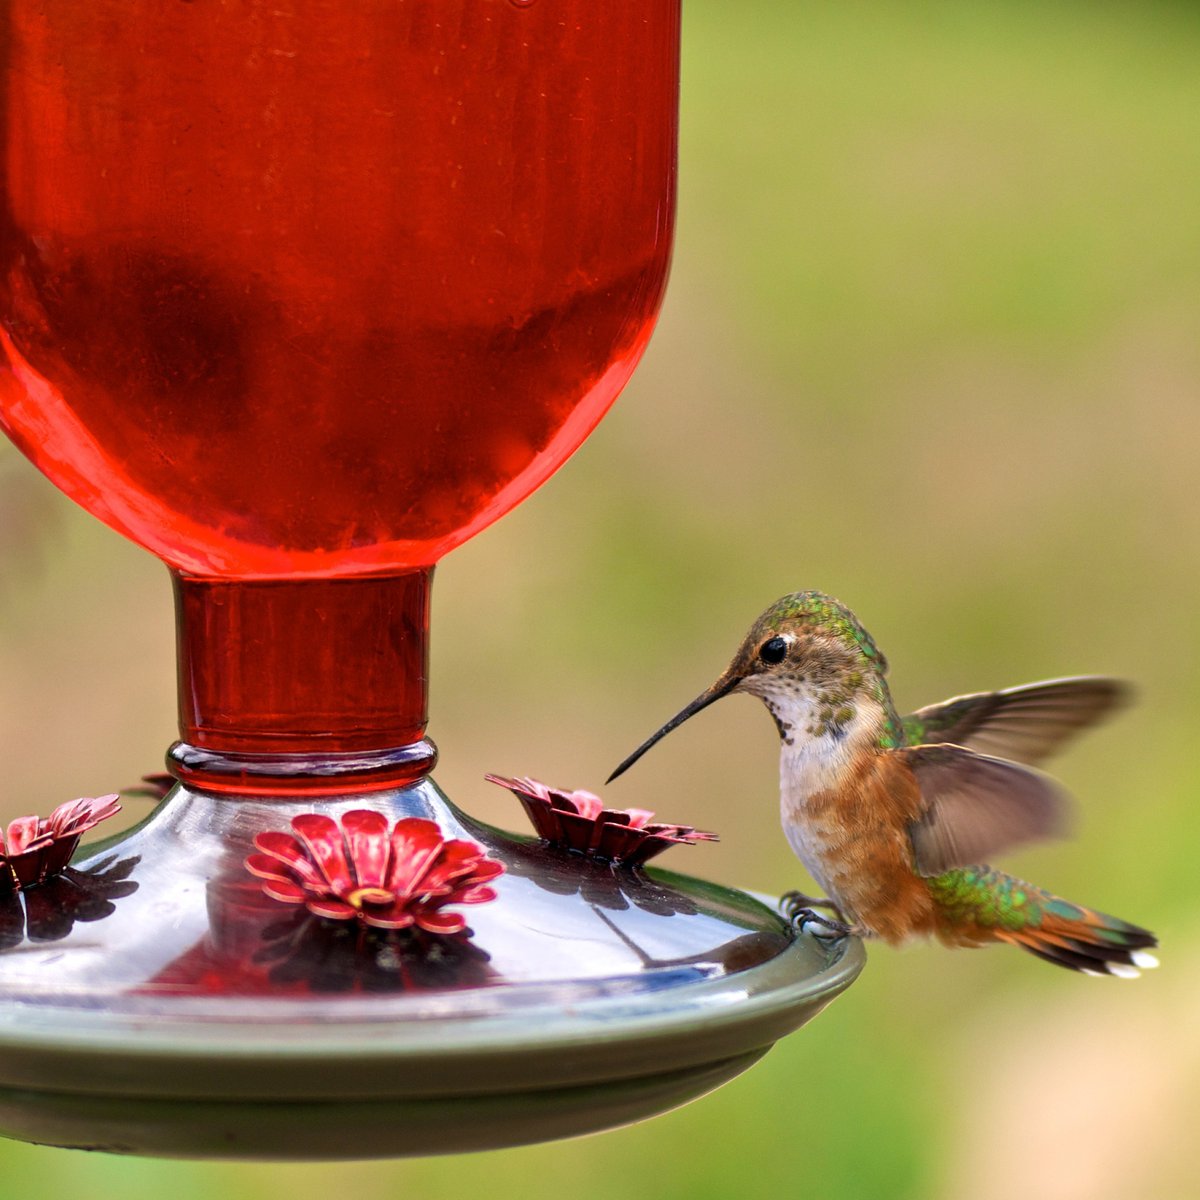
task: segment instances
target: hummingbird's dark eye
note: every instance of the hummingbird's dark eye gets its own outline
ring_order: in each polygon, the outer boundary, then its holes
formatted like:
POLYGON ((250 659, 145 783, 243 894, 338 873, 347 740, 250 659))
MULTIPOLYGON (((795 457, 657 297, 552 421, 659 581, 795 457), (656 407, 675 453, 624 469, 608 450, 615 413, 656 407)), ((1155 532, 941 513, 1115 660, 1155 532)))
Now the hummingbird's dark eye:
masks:
POLYGON ((762 661, 768 664, 777 664, 783 661, 787 652, 787 640, 781 636, 777 636, 768 640, 760 647, 759 656, 762 661))

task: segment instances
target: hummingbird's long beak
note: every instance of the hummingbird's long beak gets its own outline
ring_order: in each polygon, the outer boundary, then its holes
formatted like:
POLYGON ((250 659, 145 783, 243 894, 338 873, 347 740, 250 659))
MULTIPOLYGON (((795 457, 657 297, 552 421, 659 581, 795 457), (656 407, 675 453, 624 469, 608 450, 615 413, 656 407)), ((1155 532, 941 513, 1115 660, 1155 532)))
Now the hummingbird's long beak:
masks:
POLYGON ((628 769, 648 750, 666 735, 697 713, 733 690, 740 681, 740 676, 727 671, 709 688, 691 702, 644 742, 617 767, 605 782, 610 783, 628 769))

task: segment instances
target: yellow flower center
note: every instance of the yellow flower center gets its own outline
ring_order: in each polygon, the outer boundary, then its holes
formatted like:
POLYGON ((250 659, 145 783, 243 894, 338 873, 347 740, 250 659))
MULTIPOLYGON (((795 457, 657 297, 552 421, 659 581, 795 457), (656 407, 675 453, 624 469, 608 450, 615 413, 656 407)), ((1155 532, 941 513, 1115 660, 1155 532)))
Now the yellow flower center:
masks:
POLYGON ((377 905, 384 905, 392 902, 395 898, 393 893, 387 889, 375 887, 363 887, 355 890, 346 897, 347 902, 357 909, 361 909, 366 906, 377 905))

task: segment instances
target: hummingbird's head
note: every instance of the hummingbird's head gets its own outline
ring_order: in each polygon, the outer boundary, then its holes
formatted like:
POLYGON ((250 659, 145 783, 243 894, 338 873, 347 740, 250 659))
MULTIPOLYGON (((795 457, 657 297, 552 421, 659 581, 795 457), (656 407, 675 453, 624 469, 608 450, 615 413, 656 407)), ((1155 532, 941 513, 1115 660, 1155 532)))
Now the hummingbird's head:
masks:
POLYGON ((853 613, 841 603, 818 591, 790 593, 774 603, 755 621, 723 674, 620 764, 608 781, 621 774, 661 738, 717 699, 734 692, 746 692, 761 698, 770 710, 785 740, 802 716, 812 734, 842 727, 852 719, 862 696, 879 693, 888 663, 853 613))

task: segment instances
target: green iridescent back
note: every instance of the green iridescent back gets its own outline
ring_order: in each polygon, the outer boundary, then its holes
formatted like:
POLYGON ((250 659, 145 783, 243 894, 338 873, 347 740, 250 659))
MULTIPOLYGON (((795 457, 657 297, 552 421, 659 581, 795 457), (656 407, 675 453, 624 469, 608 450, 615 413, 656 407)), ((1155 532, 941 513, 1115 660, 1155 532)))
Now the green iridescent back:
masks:
POLYGON ((929 880, 930 890, 940 910, 952 923, 1005 929, 1016 931, 1030 926, 1039 927, 1047 911, 1068 919, 1079 919, 1083 910, 1001 871, 981 865, 953 869, 929 880))
POLYGON ((1089 939, 1118 948, 1151 944, 1152 937, 1141 927, 1064 899, 995 868, 981 865, 953 869, 928 880, 931 893, 942 915, 952 924, 1018 932, 1041 929, 1048 919, 1087 925, 1089 939))

